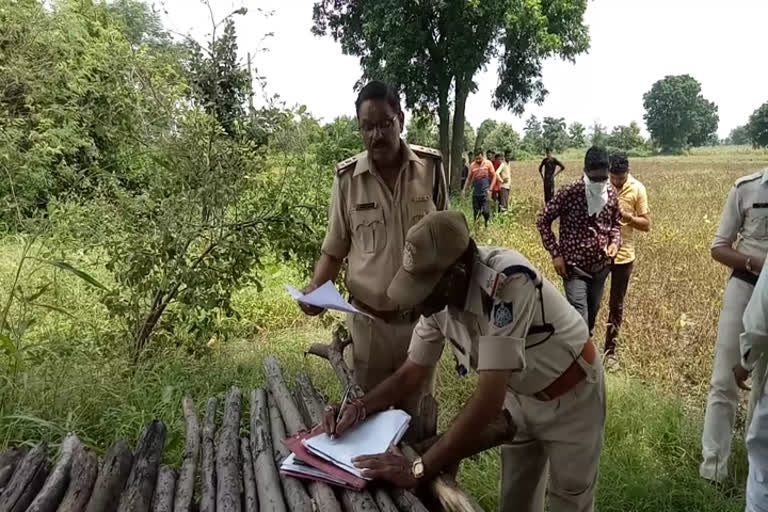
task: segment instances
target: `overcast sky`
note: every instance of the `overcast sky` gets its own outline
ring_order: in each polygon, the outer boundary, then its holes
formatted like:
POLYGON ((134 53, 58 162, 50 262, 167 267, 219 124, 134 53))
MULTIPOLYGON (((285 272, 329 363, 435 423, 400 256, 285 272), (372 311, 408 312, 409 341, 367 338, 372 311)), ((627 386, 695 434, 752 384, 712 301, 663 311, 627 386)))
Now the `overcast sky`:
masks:
MULTIPOLYGON (((492 108, 491 95, 497 81, 496 63, 476 75, 480 90, 468 99, 467 118, 475 128, 486 117, 510 122, 520 131, 528 115, 563 117, 569 122, 578 121, 588 126, 597 121, 609 127, 636 120, 644 127, 642 96, 655 81, 669 74, 691 74, 701 83, 704 96, 718 105, 720 114, 719 135, 724 138, 734 126, 745 123, 749 115, 768 98, 768 68, 766 64, 766 22, 768 18, 768 0, 590 0, 586 16, 592 47, 573 64, 551 59, 543 67, 544 84, 550 92, 542 106, 530 105, 522 118, 492 108)), ((248 15, 236 17, 241 55, 267 47, 254 58, 260 74, 266 77, 266 93, 279 95, 289 104, 305 104, 313 114, 327 121, 341 114, 353 115, 355 94, 352 87, 361 75, 357 59, 342 54, 340 46, 329 37, 317 38, 310 33, 313 0, 211 0, 217 20, 243 5, 249 8, 248 15), (269 17, 259 14, 258 8, 273 12, 269 17), (263 41, 266 32, 273 32, 274 36, 263 41)), ((207 8, 197 0, 163 0, 165 23, 170 29, 200 38, 210 32, 211 23, 207 8)))

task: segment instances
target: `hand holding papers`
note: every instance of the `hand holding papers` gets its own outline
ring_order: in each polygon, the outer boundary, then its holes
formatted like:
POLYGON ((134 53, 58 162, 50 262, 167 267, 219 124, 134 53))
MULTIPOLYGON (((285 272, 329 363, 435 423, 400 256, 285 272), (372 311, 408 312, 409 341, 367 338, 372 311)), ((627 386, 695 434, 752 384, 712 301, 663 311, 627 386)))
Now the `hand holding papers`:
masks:
POLYGON ((371 317, 368 313, 363 312, 356 308, 344 299, 331 281, 328 281, 310 293, 305 294, 298 290, 288 285, 285 286, 288 293, 296 300, 300 303, 322 308, 357 314, 362 314, 366 316, 371 317))

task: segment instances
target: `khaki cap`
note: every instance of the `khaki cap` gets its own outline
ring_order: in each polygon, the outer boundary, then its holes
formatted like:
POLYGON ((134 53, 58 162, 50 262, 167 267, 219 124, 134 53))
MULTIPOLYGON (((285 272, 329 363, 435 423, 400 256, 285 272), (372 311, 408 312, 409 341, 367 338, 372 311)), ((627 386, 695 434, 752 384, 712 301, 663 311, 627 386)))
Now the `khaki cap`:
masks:
POLYGON ((409 229, 406 237, 402 264, 389 286, 387 294, 392 301, 403 307, 412 307, 421 303, 429 296, 447 269, 452 266, 467 249, 470 239, 468 225, 462 212, 449 210, 430 213, 409 229))

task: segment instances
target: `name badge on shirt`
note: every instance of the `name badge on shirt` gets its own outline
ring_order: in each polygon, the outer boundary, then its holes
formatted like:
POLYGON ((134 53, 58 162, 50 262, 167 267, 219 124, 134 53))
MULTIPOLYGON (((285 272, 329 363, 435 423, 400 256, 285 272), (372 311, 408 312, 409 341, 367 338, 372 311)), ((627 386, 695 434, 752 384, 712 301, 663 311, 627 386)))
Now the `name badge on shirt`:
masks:
POLYGON ((374 202, 371 202, 367 203, 356 204, 355 209, 357 211, 371 210, 376 208, 376 203, 374 202))
POLYGON ((417 202, 425 202, 430 200, 431 198, 432 197, 428 195, 425 195, 421 196, 417 196, 412 199, 412 201, 417 202))
POLYGON ((753 203, 752 208, 760 209, 763 208, 768 208, 768 203, 753 203))

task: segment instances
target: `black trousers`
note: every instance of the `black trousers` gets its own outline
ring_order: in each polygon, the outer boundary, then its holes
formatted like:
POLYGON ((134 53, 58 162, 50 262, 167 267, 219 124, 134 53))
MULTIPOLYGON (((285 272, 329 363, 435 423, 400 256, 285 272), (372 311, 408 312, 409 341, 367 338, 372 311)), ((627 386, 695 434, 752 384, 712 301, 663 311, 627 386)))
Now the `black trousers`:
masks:
POLYGON ((555 184, 554 176, 550 178, 544 177, 544 195, 545 203, 548 203, 552 198, 554 194, 555 184))
POLYGON ((613 264, 610 268, 611 281, 610 288, 609 308, 608 325, 606 335, 604 351, 607 354, 614 354, 616 347, 616 342, 623 319, 624 301, 630 280, 634 262, 623 264, 613 264))

